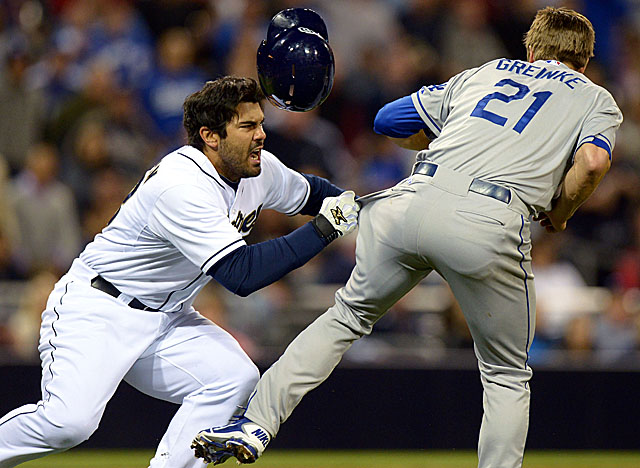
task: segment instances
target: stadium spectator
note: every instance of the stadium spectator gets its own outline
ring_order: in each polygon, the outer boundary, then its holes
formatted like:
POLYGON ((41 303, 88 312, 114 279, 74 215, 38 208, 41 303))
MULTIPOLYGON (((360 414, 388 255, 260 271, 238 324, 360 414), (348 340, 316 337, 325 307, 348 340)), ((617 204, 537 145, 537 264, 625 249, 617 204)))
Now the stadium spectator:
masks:
POLYGON ((132 178, 128 177, 122 172, 111 166, 107 166, 96 171, 91 178, 89 189, 89 204, 82 214, 81 222, 82 224, 83 244, 90 242, 109 222, 118 210, 126 196, 135 182, 132 178))
POLYGON ((199 68, 194 65, 195 50, 191 42, 191 38, 187 30, 182 28, 174 28, 163 33, 158 42, 157 49, 157 62, 141 90, 141 96, 145 111, 151 119, 154 139, 160 140, 163 145, 160 152, 164 152, 165 148, 178 146, 183 143, 185 136, 182 124, 182 104, 186 96, 198 90, 207 79, 199 68))
POLYGON ((566 332, 563 341, 563 348, 566 352, 563 359, 559 362, 564 365, 575 366, 587 366, 591 364, 591 352, 593 349, 593 325, 592 318, 587 315, 581 315, 574 318, 568 323, 566 332))
POLYGON ((623 362, 625 358, 634 360, 633 352, 637 350, 639 342, 638 290, 614 290, 609 305, 603 313, 595 318, 593 326, 593 344, 599 363, 606 365, 610 365, 623 362))
POLYGON ((115 72, 116 80, 119 86, 126 89, 136 89, 144 84, 152 67, 154 44, 147 25, 142 16, 135 7, 133 0, 112 0, 107 2, 97 2, 97 15, 89 30, 87 49, 87 53, 90 63, 96 61, 108 63, 115 72))
POLYGON ((40 137, 43 124, 42 118, 45 104, 44 97, 40 91, 29 88, 27 84, 26 72, 31 60, 27 46, 20 41, 13 44, 7 54, 4 70, 0 75, 0 113, 3 117, 0 121, 0 151, 8 162, 12 173, 18 172, 24 165, 24 157, 30 146, 34 144, 40 137))
POLYGON ((20 305, 16 313, 12 315, 7 325, 8 331, 12 338, 11 347, 13 354, 26 363, 37 363, 39 358, 38 345, 42 311, 46 306, 48 296, 59 276, 46 269, 35 273, 28 281, 24 292, 20 300, 20 305))
MULTIPOLYGON (((267 147, 299 145, 296 165, 315 165, 318 173, 332 174, 343 187, 356 187, 363 193, 393 184, 403 173, 404 155, 380 146, 371 128, 375 110, 421 82, 436 83, 463 67, 480 65, 488 56, 507 55, 522 58, 521 39, 530 18, 541 2, 410 0, 275 0, 263 3, 246 0, 135 0, 66 0, 60 1, 0 2, 0 110, 0 152, 8 162, 11 177, 24 169, 27 150, 40 141, 51 141, 60 151, 60 181, 73 191, 77 206, 64 216, 81 220, 83 230, 81 244, 100 231, 119 205, 122 196, 165 149, 169 139, 180 140, 181 109, 170 103, 192 77, 203 80, 229 73, 255 75, 255 53, 270 18, 282 8, 311 7, 325 18, 336 59, 336 75, 333 90, 324 104, 312 114, 286 113, 266 105, 267 147), (143 87, 155 95, 155 108, 141 106, 139 92, 143 87)), ((618 96, 626 120, 619 131, 611 170, 596 193, 575 216, 564 239, 570 247, 562 250, 562 257, 574 265, 588 286, 604 286, 624 291, 640 286, 639 206, 640 155, 640 3, 623 0, 608 2, 588 0, 574 3, 588 13, 600 9, 604 15, 592 14, 597 35, 596 56, 587 69, 587 76, 618 96)), ((18 217, 10 215, 11 190, 5 193, 0 186, 0 278, 12 280, 26 275, 25 265, 16 263, 16 254, 18 217)), ((298 273, 294 282, 343 282, 352 264, 351 245, 337 243, 298 273)), ((296 222, 267 211, 261 213, 254 239, 287 233, 296 222)), ((540 241, 533 258, 539 268, 539 333, 533 346, 534 353, 545 332, 546 285, 547 267, 543 267, 543 247, 540 241)), ((589 321, 582 319, 568 326, 570 347, 592 348, 585 345, 589 321)), ((262 331, 270 337, 277 336, 286 316, 271 316, 262 331)), ((259 297, 247 310, 251 313, 274 299, 259 297)), ((294 287, 291 302, 299 301, 294 287)), ((286 297, 281 290, 273 297, 286 297)), ((552 345, 558 345, 555 332, 552 345)))
POLYGON ((79 92, 85 84, 90 66, 87 48, 90 40, 90 29, 97 16, 97 2, 93 1, 68 0, 62 4, 54 21, 52 21, 49 45, 44 53, 29 71, 29 78, 32 85, 43 90, 47 97, 47 118, 53 118, 60 110, 62 105, 75 93, 79 92))
POLYGON ((458 73, 462 70, 474 67, 493 59, 507 56, 507 52, 500 38, 491 27, 489 20, 490 11, 487 2, 483 0, 458 0, 447 13, 442 30, 442 54, 444 78, 458 73))
POLYGON ((24 279, 23 275, 17 267, 15 263, 15 247, 19 237, 19 231, 13 206, 10 202, 11 187, 9 181, 9 168, 5 159, 0 154, 0 213, 4 214, 0 218, 0 280, 9 280, 24 279))
POLYGON ((532 256, 536 290, 538 297, 536 308, 536 336, 534 340, 547 341, 552 345, 559 342, 565 334, 566 326, 576 313, 577 308, 572 291, 584 288, 586 284, 577 268, 570 262, 561 257, 561 251, 568 238, 560 236, 551 236, 540 234, 534 241, 532 256))
POLYGON ((628 247, 620 253, 616 260, 611 279, 612 287, 619 290, 625 291, 629 289, 636 289, 640 288, 640 206, 636 206, 635 211, 632 216, 632 239, 628 247))
POLYGON ((266 29, 267 11, 265 2, 252 2, 248 1, 243 3, 241 14, 235 18, 231 28, 231 47, 224 59, 224 68, 227 74, 242 76, 246 76, 257 78, 256 65, 256 51, 264 35, 266 29))
POLYGON ((387 139, 379 135, 369 136, 363 135, 357 140, 361 147, 358 151, 361 167, 360 166, 361 180, 359 186, 362 193, 368 193, 387 188, 393 186, 405 177, 412 164, 415 157, 414 153, 398 147, 387 139))
POLYGON ((112 156, 109 150, 104 119, 90 117, 81 120, 74 131, 69 136, 65 145, 61 178, 72 190, 81 216, 82 217, 91 204, 93 180, 100 172, 113 166, 112 156))
POLYGON ((57 179, 58 163, 58 153, 53 145, 38 143, 30 148, 27 154, 25 169, 18 174, 11 183, 10 202, 15 212, 19 230, 19 239, 16 249, 19 265, 22 271, 27 274, 45 268, 60 272, 65 270, 81 249, 80 229, 73 195, 69 188, 57 179))
POLYGON ((318 175, 329 178, 337 183, 345 184, 352 167, 353 162, 340 131, 334 124, 321 117, 314 111, 304 113, 280 112, 275 113, 269 108, 265 120, 269 134, 264 147, 276 154, 283 154, 282 161, 293 169, 318 175))
POLYGON ((105 62, 95 62, 88 68, 86 80, 79 91, 74 93, 60 105, 58 110, 48 122, 46 130, 46 138, 62 149, 64 158, 69 150, 70 143, 73 139, 80 123, 87 114, 94 111, 104 111, 105 107, 117 96, 118 88, 114 72, 111 66, 105 62))

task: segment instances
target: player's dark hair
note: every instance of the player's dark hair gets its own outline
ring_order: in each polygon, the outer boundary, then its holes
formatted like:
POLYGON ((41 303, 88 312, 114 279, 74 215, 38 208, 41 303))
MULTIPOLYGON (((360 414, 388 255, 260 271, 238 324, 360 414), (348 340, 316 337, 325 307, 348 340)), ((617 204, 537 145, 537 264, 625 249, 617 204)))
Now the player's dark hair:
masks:
POLYGON ((243 102, 258 103, 262 105, 264 96, 260 87, 254 79, 250 78, 231 76, 226 76, 212 81, 208 81, 203 88, 187 97, 183 105, 183 124, 186 130, 188 144, 203 151, 204 143, 199 133, 202 127, 206 127, 224 139, 227 135, 226 127, 237 115, 237 106, 243 102))
POLYGON ((535 60, 555 60, 567 63, 578 69, 587 65, 589 58, 593 57, 595 34, 592 24, 586 17, 570 9, 562 7, 561 8, 547 7, 538 11, 532 24, 524 39, 524 43, 528 52, 533 51, 535 60))

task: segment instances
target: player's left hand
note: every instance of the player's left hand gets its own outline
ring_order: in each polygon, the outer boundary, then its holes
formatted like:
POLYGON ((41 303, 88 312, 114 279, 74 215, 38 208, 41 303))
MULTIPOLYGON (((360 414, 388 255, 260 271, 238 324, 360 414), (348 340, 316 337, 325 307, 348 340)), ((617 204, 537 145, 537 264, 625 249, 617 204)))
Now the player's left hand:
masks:
POLYGON ((327 218, 333 226, 335 230, 339 231, 340 235, 344 236, 354 231, 357 225, 358 213, 360 207, 355 198, 355 193, 352 191, 346 191, 336 197, 328 197, 324 199, 319 213, 327 218))
POLYGON ((357 225, 358 213, 360 207, 355 198, 355 193, 352 191, 346 191, 335 197, 326 197, 323 202, 319 212, 313 222, 316 229, 323 237, 329 241, 333 240, 339 236, 344 236, 354 231, 357 225))

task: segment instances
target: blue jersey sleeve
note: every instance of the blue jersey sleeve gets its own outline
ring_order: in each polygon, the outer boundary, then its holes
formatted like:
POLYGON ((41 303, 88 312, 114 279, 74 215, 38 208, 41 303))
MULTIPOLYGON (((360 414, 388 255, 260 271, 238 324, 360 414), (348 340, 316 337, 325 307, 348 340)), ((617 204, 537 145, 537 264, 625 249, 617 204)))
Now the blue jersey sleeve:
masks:
POLYGON ((374 121, 374 131, 379 134, 395 138, 406 138, 417 133, 421 130, 427 130, 427 127, 417 111, 412 100, 411 96, 406 96, 387 104, 378 111, 374 121))
POLYGON ((251 245, 245 245, 230 253, 217 262, 206 273, 230 291, 244 297, 280 279, 289 272, 303 265, 322 250, 328 244, 320 236, 310 222, 284 236, 251 245))

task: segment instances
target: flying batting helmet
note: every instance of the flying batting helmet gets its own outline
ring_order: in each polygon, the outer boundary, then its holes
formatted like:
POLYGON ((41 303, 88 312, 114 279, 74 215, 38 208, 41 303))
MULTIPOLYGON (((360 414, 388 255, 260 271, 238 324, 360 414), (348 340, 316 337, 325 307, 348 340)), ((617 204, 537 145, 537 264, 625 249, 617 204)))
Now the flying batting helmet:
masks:
MULTIPOLYGON (((257 68, 260 85, 266 97, 274 106, 291 111, 302 112, 312 110, 325 100, 332 88, 335 69, 333 52, 326 38, 326 27, 323 31, 324 35, 306 26, 298 25, 292 28, 279 30, 259 46, 257 57, 257 68)), ((280 13, 273 18, 279 18, 280 13)), ((322 22, 321 18, 315 14, 322 22)))

